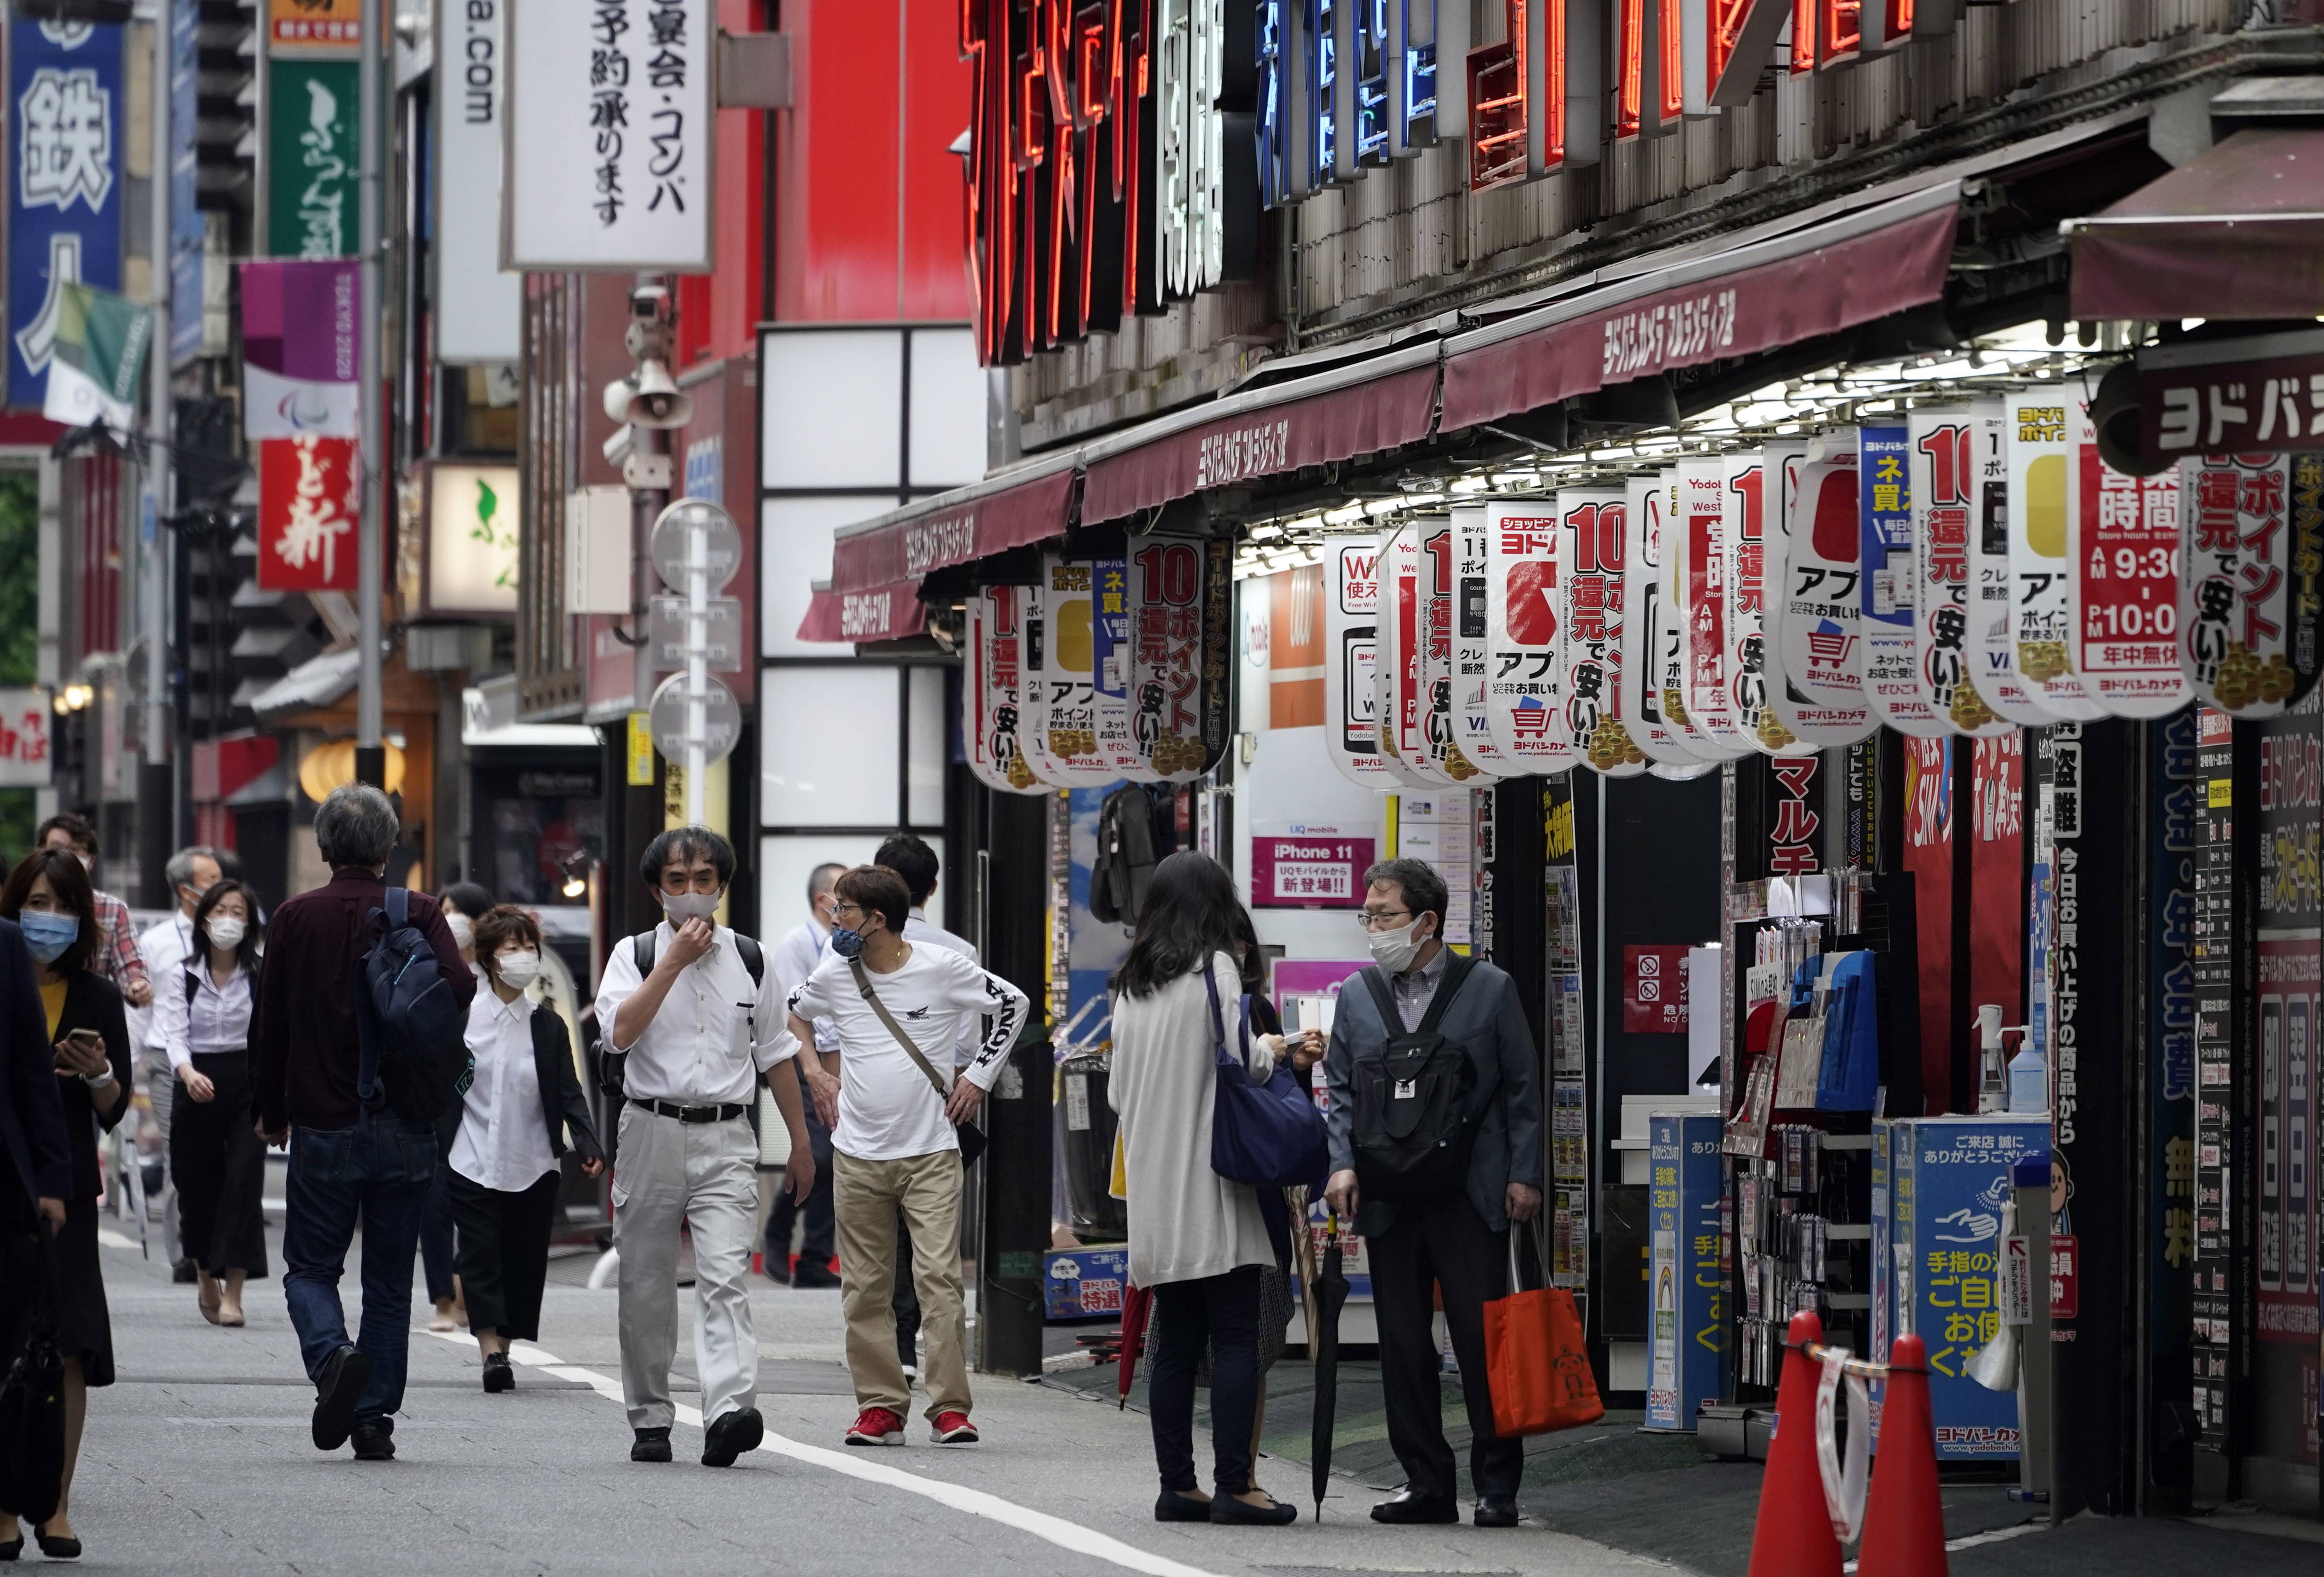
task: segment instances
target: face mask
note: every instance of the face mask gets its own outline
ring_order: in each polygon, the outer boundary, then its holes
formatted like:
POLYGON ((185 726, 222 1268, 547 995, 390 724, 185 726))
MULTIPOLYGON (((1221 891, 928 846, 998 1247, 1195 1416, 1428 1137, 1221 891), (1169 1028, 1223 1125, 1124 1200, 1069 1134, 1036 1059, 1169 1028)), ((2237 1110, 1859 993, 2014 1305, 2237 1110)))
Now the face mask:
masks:
POLYGON ((521 990, 530 984, 539 974, 540 964, 540 954, 534 950, 497 954, 493 961, 493 968, 501 982, 513 989, 521 990))
POLYGON ((198 908, 207 890, 186 886, 180 889, 181 901, 189 917, 198 908))
POLYGON ((77 917, 40 910, 24 910, 20 913, 19 923, 28 949, 35 959, 42 964, 53 964, 77 940, 79 922, 77 917))
POLYGON ((473 920, 466 914, 456 910, 446 914, 446 922, 457 948, 465 953, 473 946, 473 920))
POLYGON ((1416 917, 1404 927, 1392 930, 1370 932, 1369 936, 1369 947, 1374 961, 1390 973, 1399 973, 1410 967, 1420 948, 1428 938, 1418 935, 1419 917, 1416 917))
POLYGON ((833 950, 841 959, 851 960, 858 958, 863 951, 865 941, 863 934, 859 930, 835 927, 829 933, 833 950))
POLYGON ((208 926, 208 936, 213 946, 229 950, 235 948, 245 936, 247 930, 246 923, 238 918, 215 918, 208 926))
POLYGON ((660 902, 674 927, 692 919, 711 920, 719 901, 719 895, 688 892, 680 894, 661 893, 660 902))

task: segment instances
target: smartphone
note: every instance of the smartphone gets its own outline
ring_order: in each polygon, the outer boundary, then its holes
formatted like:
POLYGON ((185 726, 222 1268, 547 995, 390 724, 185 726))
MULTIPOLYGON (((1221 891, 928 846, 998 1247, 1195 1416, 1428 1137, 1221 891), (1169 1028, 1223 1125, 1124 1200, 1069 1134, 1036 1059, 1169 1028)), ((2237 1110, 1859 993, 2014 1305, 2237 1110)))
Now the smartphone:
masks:
MULTIPOLYGON (((71 1030, 64 1037, 65 1042, 82 1051, 95 1050, 102 1055, 103 1049, 103 1038, 100 1033, 93 1029, 83 1028, 71 1030)), ((63 1058, 60 1053, 56 1060, 59 1066, 65 1066, 63 1058)))

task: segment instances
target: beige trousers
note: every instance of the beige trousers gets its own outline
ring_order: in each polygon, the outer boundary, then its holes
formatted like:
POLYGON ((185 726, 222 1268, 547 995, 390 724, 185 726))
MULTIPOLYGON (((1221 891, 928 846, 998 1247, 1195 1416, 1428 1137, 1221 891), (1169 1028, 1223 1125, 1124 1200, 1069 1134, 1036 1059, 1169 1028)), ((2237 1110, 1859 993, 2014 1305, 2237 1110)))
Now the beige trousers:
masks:
POLYGON ((875 1162, 834 1151, 834 1204, 846 1332, 846 1356, 860 1407, 880 1406, 907 1416, 910 1393, 898 1351, 892 1301, 899 1209, 911 1235, 914 1280, 922 1312, 918 1370, 929 1400, 925 1415, 931 1420, 945 1411, 969 1412, 971 1400, 964 1342, 964 1306, 958 1259, 963 1170, 955 1149, 875 1162))

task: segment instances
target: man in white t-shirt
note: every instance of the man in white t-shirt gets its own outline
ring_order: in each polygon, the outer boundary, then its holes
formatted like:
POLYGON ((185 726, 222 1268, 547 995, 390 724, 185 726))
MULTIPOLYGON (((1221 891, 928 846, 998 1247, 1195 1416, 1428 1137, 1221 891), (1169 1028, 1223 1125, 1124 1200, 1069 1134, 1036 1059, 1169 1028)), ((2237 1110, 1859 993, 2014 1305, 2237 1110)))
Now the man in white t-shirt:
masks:
MULTIPOLYGON (((200 845, 179 849, 165 863, 164 873, 175 906, 169 917, 138 935, 138 947, 156 991, 182 991, 183 969, 192 949, 191 918, 202 896, 222 878, 222 865, 215 851, 200 845)), ((151 1104, 165 1159, 169 1146, 176 1084, 161 1031, 160 1015, 151 1004, 126 1010, 133 1052, 144 1066, 151 1104)), ((186 1259, 180 1240, 178 1197, 163 1166, 163 1246, 175 1280, 191 1283, 197 1278, 194 1268, 186 1259)))
POLYGON ((900 1444, 910 1391, 897 1352, 892 1296, 899 1211, 914 1241, 913 1277, 923 1314, 922 1375, 936 1442, 973 1443, 958 1250, 963 1173, 954 1124, 968 1120, 1000 1073, 1030 1011, 1026 994, 960 952, 904 939, 911 903, 905 881, 891 870, 864 865, 844 873, 836 882, 832 952, 788 1000, 788 1029, 808 1053, 805 1075, 816 1105, 833 1127, 835 1197, 848 1360, 861 1411, 845 1441, 856 1445, 900 1444), (973 1056, 955 1073, 951 1056, 966 1022, 988 1019, 973 1056), (814 1020, 829 1019, 837 1045, 818 1045, 814 1020))

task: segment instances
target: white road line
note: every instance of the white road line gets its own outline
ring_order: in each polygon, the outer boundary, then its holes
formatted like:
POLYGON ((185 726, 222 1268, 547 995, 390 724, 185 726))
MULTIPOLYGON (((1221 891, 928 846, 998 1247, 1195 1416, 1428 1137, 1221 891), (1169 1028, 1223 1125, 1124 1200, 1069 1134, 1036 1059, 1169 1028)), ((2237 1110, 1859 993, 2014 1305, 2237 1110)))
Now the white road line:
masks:
POLYGON ((101 1246, 120 1250, 139 1250, 142 1246, 137 1240, 107 1228, 100 1226, 97 1231, 97 1239, 101 1246))
MULTIPOLYGON (((1982 1545, 2009 1540, 2048 1529, 2045 1522, 2035 1520, 1965 1536, 1947 1541, 1944 1547, 1949 1553, 1982 1545)), ((1850 1560, 1843 1563, 1842 1571, 1845 1577, 1858 1571, 1858 1561, 1850 1560)))
MULTIPOLYGON (((985 1491, 915 1474, 843 1450, 816 1447, 770 1431, 757 1449, 861 1480, 910 1492, 952 1508, 1019 1529, 1066 1550, 1152 1577, 1217 1577, 1213 1573, 1138 1548, 1068 1519, 1032 1509, 985 1491)), ((539 1369, 559 1379, 586 1384, 613 1401, 623 1401, 618 1379, 561 1360, 536 1346, 521 1342, 512 1344, 511 1360, 539 1369)), ((674 1407, 678 1422, 696 1429, 704 1424, 698 1408, 679 1404, 674 1407)), ((420 1332, 466 1346, 474 1339, 460 1333, 420 1332)))

